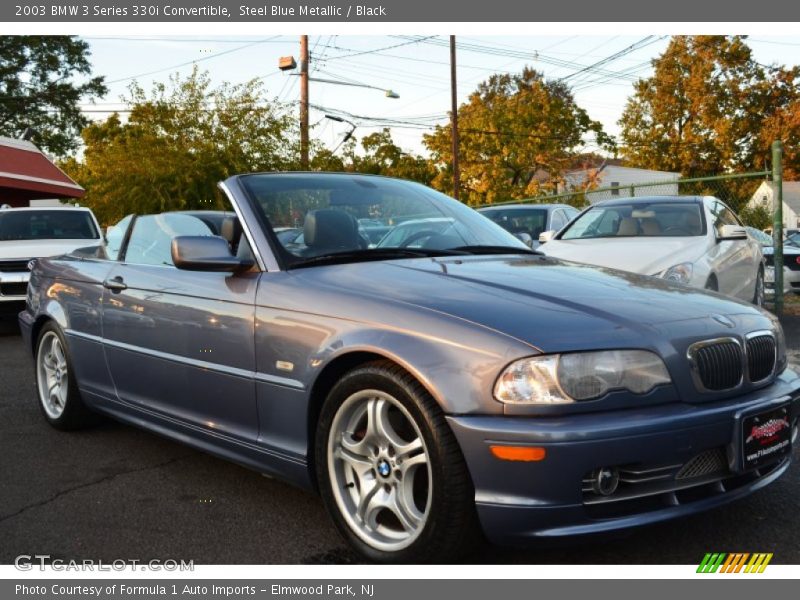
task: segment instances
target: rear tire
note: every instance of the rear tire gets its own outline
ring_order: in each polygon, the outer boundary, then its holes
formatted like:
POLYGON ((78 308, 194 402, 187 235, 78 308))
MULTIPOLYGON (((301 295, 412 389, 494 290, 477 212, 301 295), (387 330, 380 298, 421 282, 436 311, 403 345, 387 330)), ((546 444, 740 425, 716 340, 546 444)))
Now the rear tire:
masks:
POLYGON ((65 338, 59 327, 52 321, 42 327, 37 340, 35 358, 35 385, 40 409, 47 422, 56 429, 65 430, 74 430, 91 426, 98 422, 99 417, 85 406, 78 388, 65 338))
POLYGON ((474 489, 460 448, 437 403, 417 381, 397 365, 387 361, 376 361, 350 371, 334 386, 323 405, 317 429, 315 453, 318 483, 323 500, 337 528, 353 547, 369 560, 392 563, 418 563, 451 561, 473 550, 481 538, 475 506, 474 489))

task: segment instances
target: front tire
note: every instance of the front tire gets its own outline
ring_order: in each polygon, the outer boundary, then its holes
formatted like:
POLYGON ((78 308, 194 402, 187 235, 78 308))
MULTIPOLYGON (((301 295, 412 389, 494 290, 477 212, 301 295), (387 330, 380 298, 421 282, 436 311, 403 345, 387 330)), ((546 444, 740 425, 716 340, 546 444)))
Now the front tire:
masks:
POLYGON ((766 294, 765 289, 764 273, 763 269, 759 268, 755 285, 754 297, 752 302, 755 306, 762 307, 764 306, 766 294))
POLYGON ((370 560, 384 562, 442 562, 452 560, 472 550, 480 538, 474 502, 474 489, 461 451, 436 402, 414 378, 393 363, 377 361, 351 371, 336 384, 323 405, 317 430, 315 454, 319 487, 326 506, 340 532, 358 551, 370 560))
POLYGON ((66 342, 62 332, 58 326, 51 322, 42 327, 37 341, 35 359, 35 381, 37 396, 42 414, 52 427, 62 430, 75 430, 95 424, 98 420, 97 415, 89 410, 82 401, 75 378, 66 342))

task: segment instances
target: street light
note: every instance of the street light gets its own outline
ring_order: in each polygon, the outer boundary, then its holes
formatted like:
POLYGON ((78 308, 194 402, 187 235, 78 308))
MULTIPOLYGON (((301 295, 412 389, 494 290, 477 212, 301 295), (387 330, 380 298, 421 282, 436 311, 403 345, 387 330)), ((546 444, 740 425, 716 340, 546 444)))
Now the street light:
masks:
MULTIPOLYGON (((309 92, 308 85, 310 81, 379 90, 384 92, 386 98, 397 99, 401 96, 392 90, 354 82, 349 82, 318 78, 311 78, 309 70, 310 54, 308 48, 308 35, 300 35, 300 51, 299 74, 295 74, 301 78, 300 93, 300 162, 303 169, 309 169, 309 92)), ((295 70, 298 65, 293 56, 279 57, 278 67, 282 72, 295 70)))
POLYGON ((390 89, 386 89, 375 86, 353 82, 348 82, 329 79, 317 78, 309 78, 310 81, 339 85, 379 90, 384 92, 387 98, 396 99, 400 98, 399 94, 390 89))

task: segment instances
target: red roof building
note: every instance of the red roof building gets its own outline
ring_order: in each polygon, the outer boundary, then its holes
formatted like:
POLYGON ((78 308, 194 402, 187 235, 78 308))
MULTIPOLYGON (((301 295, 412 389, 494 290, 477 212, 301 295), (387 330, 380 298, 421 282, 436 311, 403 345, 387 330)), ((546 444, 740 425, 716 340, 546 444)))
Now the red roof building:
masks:
POLYGON ((81 198, 85 191, 62 171, 42 152, 31 142, 12 138, 0 137, 0 205, 7 204, 13 207, 22 207, 29 206, 31 200, 60 198, 81 198))

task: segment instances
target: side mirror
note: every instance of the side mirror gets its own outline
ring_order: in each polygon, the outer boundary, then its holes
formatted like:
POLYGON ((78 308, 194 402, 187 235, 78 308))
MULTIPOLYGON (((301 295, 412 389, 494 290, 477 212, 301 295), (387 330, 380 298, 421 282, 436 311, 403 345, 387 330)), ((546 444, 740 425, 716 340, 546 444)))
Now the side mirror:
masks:
POLYGON ((514 237, 521 241, 531 249, 533 245, 533 240, 530 234, 526 232, 520 232, 516 233, 513 233, 514 237))
POLYGON ((252 260, 238 258, 232 255, 228 244, 223 238, 215 236, 179 236, 172 239, 171 250, 172 259, 175 266, 180 269, 198 271, 238 272, 251 268, 254 264, 252 260))
POLYGON ((553 239, 554 236, 556 232, 553 230, 547 230, 549 231, 542 232, 539 236, 539 243, 542 244, 546 243, 553 239))
POLYGON ((727 224, 720 227, 717 232, 717 241, 730 240, 738 240, 747 239, 748 235, 746 230, 744 227, 737 225, 731 225, 727 224))

